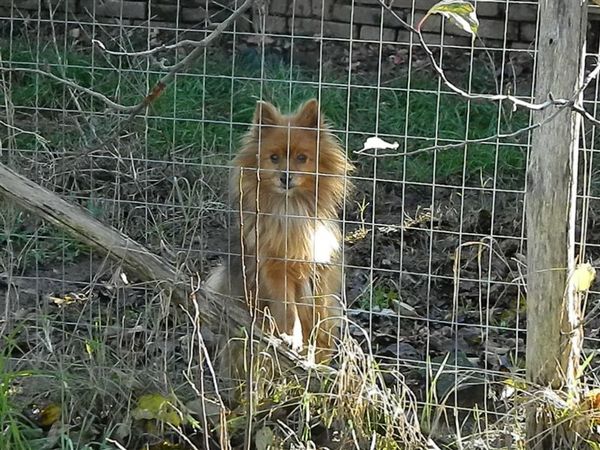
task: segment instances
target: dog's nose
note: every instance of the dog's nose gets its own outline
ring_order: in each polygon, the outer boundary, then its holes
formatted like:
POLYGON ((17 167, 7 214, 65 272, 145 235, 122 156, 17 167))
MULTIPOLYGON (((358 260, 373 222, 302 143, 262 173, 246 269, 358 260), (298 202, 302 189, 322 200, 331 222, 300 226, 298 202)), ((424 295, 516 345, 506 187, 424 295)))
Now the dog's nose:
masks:
POLYGON ((284 188, 289 189, 291 186, 292 176, 289 172, 285 172, 280 175, 280 181, 281 183, 284 188))

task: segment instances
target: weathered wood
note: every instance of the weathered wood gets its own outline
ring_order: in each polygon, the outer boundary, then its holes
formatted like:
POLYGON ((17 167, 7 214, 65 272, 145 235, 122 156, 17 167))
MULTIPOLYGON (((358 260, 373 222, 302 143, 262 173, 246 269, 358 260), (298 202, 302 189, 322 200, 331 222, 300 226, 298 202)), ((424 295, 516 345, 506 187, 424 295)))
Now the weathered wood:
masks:
POLYGON ((118 261, 130 269, 144 281, 166 282, 168 287, 172 292, 176 301, 183 302, 188 298, 188 291, 189 281, 176 272, 173 266, 114 228, 105 226, 84 209, 78 206, 70 204, 53 193, 4 166, 0 164, 0 194, 13 201, 18 206, 28 210, 48 221, 70 234, 80 241, 118 261))
POLYGON ((253 330, 254 337, 265 344, 270 343, 277 353, 282 368, 295 370, 296 374, 302 373, 298 358, 284 345, 276 345, 257 327, 252 327, 250 314, 243 303, 234 299, 202 291, 192 292, 192 281, 188 275, 178 272, 170 263, 119 231, 103 224, 92 216, 87 210, 67 202, 54 193, 0 164, 0 195, 12 200, 18 206, 28 210, 58 227, 80 241, 101 252, 130 270, 144 282, 156 283, 177 305, 188 305, 191 294, 199 304, 199 317, 203 324, 215 330, 224 324, 237 331, 242 327, 253 330))
MULTIPOLYGON (((572 287, 568 287, 568 279, 574 268, 574 244, 575 192, 580 116, 566 108, 550 123, 534 131, 528 169, 526 207, 527 229, 528 296, 527 301, 527 376, 529 381, 536 385, 570 390, 575 395, 574 383, 579 362, 582 340, 582 332, 579 321, 580 305, 572 287)), ((581 84, 587 13, 586 2, 575 0, 540 1, 538 52, 536 79, 536 102, 546 101, 550 93, 557 98, 572 98, 581 84)), ((539 433, 550 429, 543 414, 537 417, 533 408, 528 417, 527 430, 531 448, 540 449, 553 448, 552 439, 539 439, 539 433)), ((534 114, 533 121, 542 122, 555 111, 548 109, 534 114)))

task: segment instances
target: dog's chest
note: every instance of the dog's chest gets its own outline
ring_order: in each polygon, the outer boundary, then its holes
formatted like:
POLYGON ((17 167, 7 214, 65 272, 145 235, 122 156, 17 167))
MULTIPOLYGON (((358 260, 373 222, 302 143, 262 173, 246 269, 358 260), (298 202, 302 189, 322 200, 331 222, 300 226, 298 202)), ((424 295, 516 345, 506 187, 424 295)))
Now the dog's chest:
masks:
POLYGON ((258 232, 247 236, 248 240, 255 245, 248 246, 258 248, 258 256, 265 258, 279 258, 299 262, 307 262, 321 264, 329 264, 335 261, 341 248, 339 233, 334 222, 308 218, 263 216, 258 218, 258 232))

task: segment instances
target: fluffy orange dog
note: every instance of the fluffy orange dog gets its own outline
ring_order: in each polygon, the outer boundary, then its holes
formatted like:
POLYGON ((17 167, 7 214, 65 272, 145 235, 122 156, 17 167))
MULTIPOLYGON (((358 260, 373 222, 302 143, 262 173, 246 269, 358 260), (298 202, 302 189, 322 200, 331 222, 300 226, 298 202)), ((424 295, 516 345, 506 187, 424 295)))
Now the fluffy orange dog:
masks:
POLYGON ((230 186, 234 206, 241 209, 239 234, 231 241, 244 257, 232 256, 229 263, 217 269, 206 282, 208 288, 222 294, 246 298, 250 305, 257 307, 271 317, 274 329, 294 350, 301 351, 314 341, 316 361, 322 361, 331 352, 339 323, 339 299, 342 277, 340 262, 342 247, 342 236, 338 219, 338 214, 350 186, 346 173, 353 169, 337 139, 327 129, 317 101, 313 99, 305 103, 293 115, 283 115, 270 103, 258 102, 251 128, 244 138, 242 148, 233 161, 234 170, 230 186))

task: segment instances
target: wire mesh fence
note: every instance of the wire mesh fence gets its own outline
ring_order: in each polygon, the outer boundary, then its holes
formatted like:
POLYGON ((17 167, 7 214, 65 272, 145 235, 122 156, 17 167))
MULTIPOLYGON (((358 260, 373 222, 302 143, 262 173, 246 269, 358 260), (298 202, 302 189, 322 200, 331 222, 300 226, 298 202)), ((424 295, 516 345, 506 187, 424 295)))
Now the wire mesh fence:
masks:
MULTIPOLYGON (((0 216, 0 288, 3 306, 0 399, 0 416, 12 432, 1 439, 15 448, 29 448, 21 436, 39 444, 61 448, 137 448, 165 441, 187 448, 235 448, 250 439, 257 448, 307 448, 309 440, 319 448, 406 448, 423 446, 422 432, 441 444, 489 448, 516 445, 523 440, 521 417, 509 392, 524 377, 526 285, 525 189, 531 126, 535 125, 529 110, 506 102, 470 99, 479 94, 505 94, 533 103, 538 6, 536 1, 474 1, 480 25, 476 39, 428 10, 438 2, 398 1, 388 5, 374 1, 256 1, 224 30, 218 28, 245 3, 185 0, 0 2, 1 162, 165 258, 179 272, 205 281, 212 269, 235 257, 240 204, 230 183, 232 160, 240 150, 259 100, 271 102, 283 112, 293 112, 312 97, 318 100, 322 116, 356 168, 346 179, 355 185, 333 220, 341 231, 343 283, 339 299, 345 319, 344 359, 332 363, 340 371, 327 390, 337 395, 339 412, 290 382, 268 387, 252 409, 226 417, 215 391, 225 389, 217 371, 219 331, 198 323, 204 305, 173 309, 160 282, 149 282, 119 261, 70 236, 69 231, 3 200, 0 216), (381 391, 355 393, 343 373, 357 373, 381 391), (385 441, 385 427, 404 426, 404 442, 385 441), (363 437, 335 420, 361 417, 363 437), (374 416, 367 403, 387 403, 387 420, 374 416), (364 143, 374 135, 390 144, 388 148, 368 149, 364 143), (234 421, 255 413, 255 433, 234 421), (420 29, 428 50, 400 21, 420 29), (366 404, 342 399, 345 390, 366 404), (364 367, 357 362, 361 351, 368 356, 364 367)), ((581 140, 577 239, 581 262, 598 259, 594 204, 598 201, 595 127, 586 125, 581 140)), ((597 314, 592 306, 585 319, 586 357, 597 348, 597 314)), ((600 38, 591 6, 587 66, 594 67, 600 38)), ((584 107, 597 118, 598 79, 587 87, 584 107)), ((299 141, 288 136, 277 144, 292 149, 299 141)), ((286 232, 285 249, 303 238, 286 232)), ((586 376, 596 381, 595 367, 589 366, 586 376)), ((274 240, 267 229, 260 241, 274 240)))

